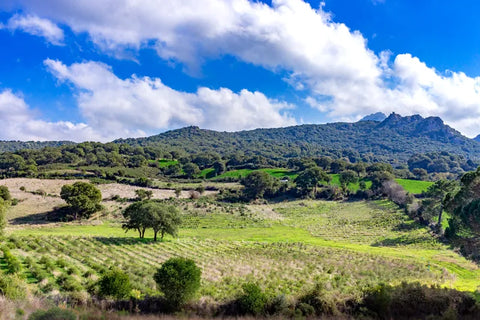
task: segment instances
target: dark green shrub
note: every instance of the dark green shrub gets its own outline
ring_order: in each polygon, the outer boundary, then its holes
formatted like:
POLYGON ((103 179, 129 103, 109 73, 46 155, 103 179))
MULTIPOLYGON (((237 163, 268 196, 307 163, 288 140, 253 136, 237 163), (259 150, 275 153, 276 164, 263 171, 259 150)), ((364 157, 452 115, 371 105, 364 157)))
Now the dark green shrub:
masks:
POLYGON ((258 315, 263 313, 267 302, 267 298, 265 294, 259 286, 254 283, 250 282, 242 285, 243 293, 238 300, 241 314, 245 314, 258 315))
POLYGON ((0 198, 1 198, 6 201, 11 200, 11 196, 9 190, 7 186, 0 186, 0 198))
POLYGON ((121 299, 129 296, 131 291, 131 287, 130 280, 127 274, 122 271, 115 268, 105 273, 101 278, 98 283, 99 287, 99 292, 100 296, 109 296, 113 297, 117 299, 121 299))
POLYGON ((180 258, 171 258, 163 263, 154 276, 155 281, 169 303, 175 308, 187 303, 193 297, 200 286, 201 274, 201 269, 197 267, 193 260, 179 257, 180 258))
POLYGON ((78 318, 77 317, 72 311, 55 307, 57 308, 52 308, 48 310, 39 310, 31 314, 28 320, 75 320, 78 318))

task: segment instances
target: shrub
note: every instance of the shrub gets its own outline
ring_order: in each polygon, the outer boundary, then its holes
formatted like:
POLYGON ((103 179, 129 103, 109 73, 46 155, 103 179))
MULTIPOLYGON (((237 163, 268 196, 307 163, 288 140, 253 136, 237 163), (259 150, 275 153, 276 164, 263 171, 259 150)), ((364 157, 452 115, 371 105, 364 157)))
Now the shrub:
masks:
POLYGON ((127 274, 117 268, 113 268, 104 274, 98 282, 99 286, 99 292, 100 296, 109 296, 113 297, 117 299, 121 299, 129 296, 131 291, 131 287, 130 280, 127 274))
POLYGON ((193 297, 200 286, 201 274, 201 269, 197 267, 193 260, 179 257, 180 258, 171 258, 164 262, 154 275, 154 279, 167 300, 175 309, 189 301, 193 297))
POLYGON ((27 295, 27 288, 25 282, 20 278, 16 275, 8 275, 0 273, 0 294, 4 295, 7 298, 13 300, 24 300, 27 295))
POLYGON ((259 286, 254 283, 250 282, 243 285, 242 290, 243 288, 243 293, 238 300, 241 313, 244 314, 258 315, 264 312, 266 303, 267 302, 267 298, 265 294, 259 286))
POLYGON ((6 201, 7 201, 11 200, 11 196, 9 190, 7 186, 0 186, 0 198, 1 198, 6 201))
POLYGON ((7 265, 7 269, 8 273, 13 274, 21 272, 22 268, 22 264, 21 263, 8 249, 4 248, 3 251, 3 256, 7 265))
POLYGON ((75 320, 78 318, 77 317, 72 311, 56 307, 48 310, 39 310, 31 314, 28 320, 75 320))

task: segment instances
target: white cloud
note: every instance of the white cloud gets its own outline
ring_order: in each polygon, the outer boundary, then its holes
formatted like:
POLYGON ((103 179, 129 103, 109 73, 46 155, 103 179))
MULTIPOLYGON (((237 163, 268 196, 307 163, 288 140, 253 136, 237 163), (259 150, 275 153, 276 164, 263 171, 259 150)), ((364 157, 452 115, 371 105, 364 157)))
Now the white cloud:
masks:
POLYGON ((37 119, 34 111, 30 109, 21 96, 16 95, 9 90, 0 91, 0 119, 2 119, 2 124, 0 127, 0 139, 5 140, 74 140, 78 141, 90 139, 95 139, 99 138, 87 125, 82 123, 76 124, 64 121, 56 122, 49 122, 37 119))
POLYGON ((197 125, 203 128, 232 131, 262 127, 276 127, 296 124, 295 120, 284 111, 293 107, 289 104, 268 99, 263 93, 245 90, 235 93, 228 89, 223 88, 216 90, 205 88, 199 88, 196 93, 190 93, 177 91, 163 84, 159 78, 140 77, 133 76, 124 80, 117 77, 107 65, 95 62, 78 63, 67 66, 59 61, 47 59, 45 64, 50 72, 61 81, 66 81, 74 85, 78 92, 77 98, 80 111, 92 128, 102 136, 103 140, 118 137, 140 136, 174 127, 190 125, 197 125))
MULTIPOLYGON (((394 55, 388 50, 377 55, 368 48, 366 39, 358 32, 350 30, 345 24, 333 22, 329 14, 323 10, 323 4, 316 10, 302 0, 272 0, 271 6, 258 2, 246 0, 148 0, 139 2, 126 0, 87 0, 77 1, 49 0, 47 5, 43 1, 29 0, 7 0, 10 10, 15 7, 69 26, 75 32, 88 34, 94 43, 107 52, 119 54, 125 49, 136 49, 149 46, 156 50, 160 58, 184 64, 190 72, 197 72, 205 59, 213 59, 226 54, 275 72, 287 73, 285 80, 298 90, 305 91, 311 96, 305 102, 321 111, 331 120, 350 118, 354 119, 369 113, 379 111, 388 112, 395 111, 404 114, 419 113, 425 116, 436 114, 470 137, 478 133, 475 124, 480 122, 480 112, 478 80, 459 72, 439 72, 409 54, 394 55)), ((165 87, 158 79, 132 77, 123 82, 115 77, 107 68, 100 73, 119 87, 128 86, 127 92, 111 96, 120 101, 132 101, 133 92, 142 88, 147 95, 153 92, 172 99, 169 103, 178 103, 179 112, 172 111, 165 106, 156 106, 160 110, 165 110, 167 120, 157 119, 162 125, 190 123, 191 118, 203 119, 198 124, 206 123, 214 129, 216 122, 209 123, 204 119, 207 110, 192 102, 201 100, 202 90, 192 95, 175 91, 165 87), (185 114, 189 107, 193 113, 185 114)), ((88 89, 90 94, 80 94, 81 109, 88 115, 99 111, 91 109, 89 102, 107 95, 103 90, 88 89)), ((252 101, 256 95, 241 92, 236 94, 224 89, 213 91, 227 101, 229 95, 237 100, 252 101)), ((132 109, 130 104, 121 104, 120 111, 132 109)), ((135 115, 132 120, 142 124, 141 115, 135 115)), ((116 115, 111 115, 112 123, 117 123, 116 115)), ((148 98, 136 97, 140 102, 148 98)), ((271 104, 278 104, 265 98, 271 104)))
POLYGON ((12 31, 19 30, 28 33, 32 35, 43 37, 52 44, 57 45, 62 45, 64 36, 63 30, 49 20, 32 15, 20 15, 16 14, 9 19, 6 27, 12 31))

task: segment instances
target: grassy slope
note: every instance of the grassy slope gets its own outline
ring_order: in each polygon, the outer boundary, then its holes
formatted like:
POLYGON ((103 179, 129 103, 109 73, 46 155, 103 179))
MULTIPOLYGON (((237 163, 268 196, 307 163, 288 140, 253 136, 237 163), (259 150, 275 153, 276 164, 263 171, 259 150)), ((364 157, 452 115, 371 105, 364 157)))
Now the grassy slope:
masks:
POLYGON ((153 286, 151 276, 158 265, 170 256, 181 255, 193 258, 202 266, 204 273, 202 294, 218 299, 230 297, 238 291, 241 283, 247 279, 255 279, 271 292, 298 293, 317 281, 327 282, 333 295, 358 295, 360 288, 382 281, 393 283, 418 280, 427 283, 435 283, 464 290, 475 290, 480 283, 480 272, 476 265, 464 259, 430 236, 427 229, 416 224, 387 202, 363 202, 341 203, 318 201, 296 201, 268 206, 250 206, 247 213, 229 208, 222 209, 206 207, 202 210, 186 209, 188 213, 184 217, 184 225, 176 239, 169 238, 163 243, 142 242, 137 240, 135 232, 126 233, 114 222, 97 225, 68 224, 59 227, 43 228, 25 228, 10 231, 10 235, 25 242, 39 242, 42 246, 17 245, 20 253, 39 259, 43 255, 63 257, 82 270, 92 270, 93 261, 106 265, 118 265, 128 271, 140 291, 149 292, 153 286), (41 251, 41 247, 46 247, 49 251, 41 251))

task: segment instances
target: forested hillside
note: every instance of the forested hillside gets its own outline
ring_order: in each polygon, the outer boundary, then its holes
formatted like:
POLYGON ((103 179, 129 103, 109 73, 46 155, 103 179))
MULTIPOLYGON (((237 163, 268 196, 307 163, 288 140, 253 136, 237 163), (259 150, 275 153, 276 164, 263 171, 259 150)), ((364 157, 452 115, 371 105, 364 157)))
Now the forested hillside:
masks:
POLYGON ((444 124, 440 118, 436 117, 423 118, 418 115, 403 117, 394 113, 381 122, 375 121, 362 121, 354 123, 333 123, 318 125, 305 125, 272 129, 258 129, 249 131, 233 132, 219 132, 190 127, 170 131, 151 137, 135 139, 121 139, 114 142, 125 143, 136 146, 158 146, 168 149, 174 148, 188 153, 215 152, 222 154, 230 154, 243 151, 247 155, 260 155, 278 160, 297 157, 327 155, 335 158, 346 157, 351 161, 385 161, 393 164, 398 163, 405 164, 413 154, 444 151, 460 155, 472 160, 478 160, 480 156, 480 143, 464 136, 452 128, 444 124))
POLYGON ((12 152, 25 149, 29 149, 33 150, 40 149, 47 147, 56 147, 64 145, 71 145, 75 142, 67 141, 0 141, 0 152, 12 152))

